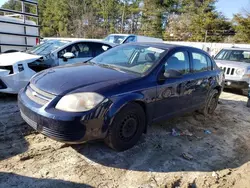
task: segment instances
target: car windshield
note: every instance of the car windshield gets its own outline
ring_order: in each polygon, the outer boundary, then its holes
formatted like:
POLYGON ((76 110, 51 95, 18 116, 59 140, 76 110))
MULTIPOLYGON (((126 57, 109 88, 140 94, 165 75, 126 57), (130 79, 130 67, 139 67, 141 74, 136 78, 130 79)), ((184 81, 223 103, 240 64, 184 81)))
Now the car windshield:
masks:
POLYGON ((243 62, 250 63, 250 49, 248 50, 222 50, 215 58, 215 60, 223 60, 232 61, 243 62))
POLYGON ((35 46, 27 51, 25 52, 37 55, 46 55, 59 48, 70 42, 71 41, 57 40, 48 40, 43 43, 39 45, 35 46))
POLYGON ((92 59, 90 63, 93 63, 110 68, 118 69, 125 72, 131 72, 139 74, 142 74, 150 70, 164 54, 166 50, 146 45, 122 45, 117 47, 116 47, 92 59))
POLYGON ((127 38, 127 36, 119 35, 118 35, 110 35, 108 36, 103 40, 109 42, 111 43, 120 44, 127 38))

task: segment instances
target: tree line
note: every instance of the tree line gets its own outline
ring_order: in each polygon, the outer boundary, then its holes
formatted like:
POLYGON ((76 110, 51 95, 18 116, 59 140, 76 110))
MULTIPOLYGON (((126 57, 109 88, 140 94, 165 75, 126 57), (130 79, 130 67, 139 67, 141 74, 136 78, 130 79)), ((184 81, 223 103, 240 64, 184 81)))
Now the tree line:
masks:
MULTIPOLYGON (((216 4, 217 0, 38 0, 39 6, 39 23, 41 26, 41 36, 46 37, 72 37, 95 38, 102 38, 111 33, 130 33, 156 37, 162 38, 165 40, 191 41, 202 42, 227 42, 250 43, 250 14, 246 12, 241 14, 234 15, 234 19, 230 20, 226 19, 224 15, 216 10, 216 4)), ((14 0, 9 0, 1 7, 11 9, 20 10, 20 3, 14 0)), ((34 13, 35 9, 31 6, 26 6, 26 11, 34 13)))

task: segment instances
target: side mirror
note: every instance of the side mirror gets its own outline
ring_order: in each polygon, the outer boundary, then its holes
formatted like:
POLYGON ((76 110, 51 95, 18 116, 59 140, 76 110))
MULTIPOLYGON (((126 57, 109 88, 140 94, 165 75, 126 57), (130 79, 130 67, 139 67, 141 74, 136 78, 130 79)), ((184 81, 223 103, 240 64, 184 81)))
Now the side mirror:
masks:
POLYGON ((158 81, 162 82, 163 81, 164 81, 169 78, 181 78, 182 76, 182 74, 178 71, 172 69, 168 70, 164 70, 164 68, 161 73, 160 73, 158 77, 158 81))
POLYGON ((182 77, 182 73, 173 69, 168 69, 170 70, 165 70, 164 75, 165 78, 181 78, 182 77))
POLYGON ((66 61, 69 59, 71 59, 75 57, 75 55, 71 52, 67 52, 63 55, 63 59, 66 61))

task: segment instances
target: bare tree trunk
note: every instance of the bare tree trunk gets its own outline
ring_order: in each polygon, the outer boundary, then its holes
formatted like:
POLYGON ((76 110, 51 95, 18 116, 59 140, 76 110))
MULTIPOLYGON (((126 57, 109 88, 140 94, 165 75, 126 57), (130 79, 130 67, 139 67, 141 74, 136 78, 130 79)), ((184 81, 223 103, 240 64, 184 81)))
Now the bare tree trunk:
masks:
POLYGON ((125 10, 126 6, 126 2, 124 2, 123 10, 122 17, 121 29, 121 33, 123 33, 124 24, 125 10))

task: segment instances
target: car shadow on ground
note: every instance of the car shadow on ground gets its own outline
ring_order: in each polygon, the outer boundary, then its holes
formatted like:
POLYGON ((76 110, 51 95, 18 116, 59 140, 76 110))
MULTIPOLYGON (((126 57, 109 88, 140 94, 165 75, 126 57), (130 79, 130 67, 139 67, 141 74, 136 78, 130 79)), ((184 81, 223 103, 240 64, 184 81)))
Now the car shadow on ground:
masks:
POLYGON ((123 169, 138 171, 165 172, 190 171, 214 171, 226 169, 236 168, 250 161, 250 120, 247 115, 250 111, 246 106, 245 101, 234 101, 221 99, 217 109, 214 115, 205 117, 197 112, 190 114, 154 125, 149 128, 148 134, 143 136, 139 143, 131 149, 123 152, 117 152, 107 147, 101 142, 96 142, 73 146, 74 149, 85 157, 95 162, 105 166, 123 169), (172 135, 173 128, 180 133, 180 136, 172 135))
POLYGON ((11 187, 26 188, 42 188, 40 187, 47 188, 91 188, 91 186, 84 184, 79 184, 77 183, 60 180, 47 179, 35 178, 23 176, 12 173, 6 173, 0 172, 0 187, 5 188, 11 187))
POLYGON ((28 145, 29 145, 25 139, 24 140, 24 136, 28 135, 34 131, 22 120, 17 104, 17 95, 14 95, 0 94, 0 161, 4 159, 6 159, 24 152, 28 150, 28 145))
POLYGON ((243 95, 242 91, 240 89, 228 88, 224 88, 224 90, 223 91, 227 93, 232 93, 237 95, 246 96, 244 95, 243 95))

